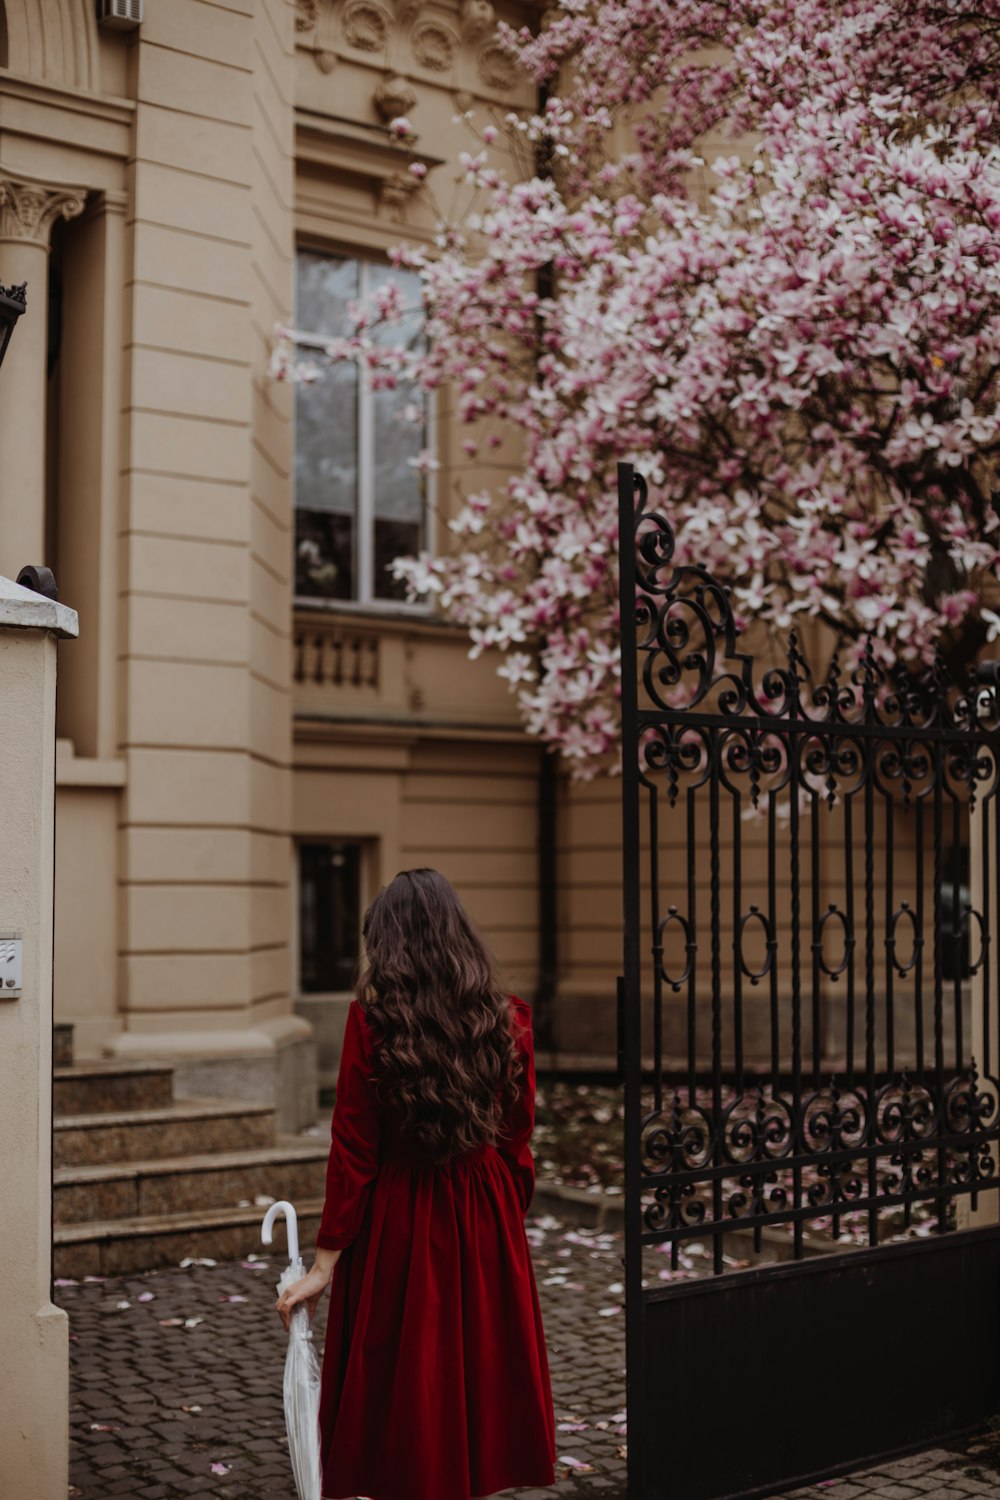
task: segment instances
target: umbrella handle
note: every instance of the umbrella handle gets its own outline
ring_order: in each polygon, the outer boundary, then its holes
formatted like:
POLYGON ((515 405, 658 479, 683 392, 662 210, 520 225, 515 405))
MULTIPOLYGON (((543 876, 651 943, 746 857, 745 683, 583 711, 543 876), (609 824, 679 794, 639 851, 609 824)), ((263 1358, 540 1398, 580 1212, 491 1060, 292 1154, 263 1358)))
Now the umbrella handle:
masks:
POLYGON ((289 1261, 293 1262, 299 1259, 299 1246, 296 1210, 292 1204, 284 1199, 272 1204, 268 1209, 263 1221, 261 1235, 264 1245, 271 1245, 274 1221, 279 1213, 283 1213, 286 1221, 289 1261))

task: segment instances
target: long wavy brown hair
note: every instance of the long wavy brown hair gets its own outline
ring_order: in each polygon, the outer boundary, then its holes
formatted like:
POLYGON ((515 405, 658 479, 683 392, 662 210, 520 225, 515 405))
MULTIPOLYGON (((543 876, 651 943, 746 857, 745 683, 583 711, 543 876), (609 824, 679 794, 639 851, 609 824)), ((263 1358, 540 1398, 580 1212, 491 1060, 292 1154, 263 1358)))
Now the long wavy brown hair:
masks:
POLYGON ((496 1144, 502 1135, 503 1111, 515 1101, 520 1073, 510 999, 498 982, 489 950, 471 922, 450 882, 434 869, 422 868, 399 873, 374 899, 365 917, 363 930, 367 964, 359 980, 358 994, 377 1039, 375 1074, 376 1096, 400 1115, 400 1134, 440 1163, 483 1144, 496 1144))

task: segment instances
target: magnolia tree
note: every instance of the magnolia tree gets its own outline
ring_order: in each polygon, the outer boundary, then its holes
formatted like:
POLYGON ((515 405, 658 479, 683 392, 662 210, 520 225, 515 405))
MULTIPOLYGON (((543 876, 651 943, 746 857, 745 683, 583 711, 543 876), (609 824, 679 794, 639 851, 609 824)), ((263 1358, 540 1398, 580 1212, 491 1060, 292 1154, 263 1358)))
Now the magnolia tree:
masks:
MULTIPOLYGON (((615 760, 618 714, 615 467, 625 457, 644 471, 676 531, 678 560, 705 564, 730 587, 737 618, 787 628, 801 616, 824 622, 847 649, 870 634, 880 655, 919 665, 940 648, 954 661, 968 660, 1000 627, 982 596, 1000 569, 1000 412, 1000 0, 562 0, 541 35, 502 33, 524 68, 559 91, 534 119, 509 118, 501 125, 533 152, 534 170, 506 175, 492 161, 496 129, 487 125, 459 168, 478 194, 472 214, 442 225, 434 250, 400 249, 397 259, 421 274, 429 340, 424 355, 389 348, 373 321, 399 315, 392 286, 327 353, 366 361, 378 381, 451 388, 473 460, 513 425, 524 437, 523 463, 505 484, 464 495, 450 552, 397 563, 410 588, 468 627, 476 650, 495 650, 532 731, 560 749, 581 776, 615 760)), ((276 349, 276 373, 305 375, 289 334, 276 349)))

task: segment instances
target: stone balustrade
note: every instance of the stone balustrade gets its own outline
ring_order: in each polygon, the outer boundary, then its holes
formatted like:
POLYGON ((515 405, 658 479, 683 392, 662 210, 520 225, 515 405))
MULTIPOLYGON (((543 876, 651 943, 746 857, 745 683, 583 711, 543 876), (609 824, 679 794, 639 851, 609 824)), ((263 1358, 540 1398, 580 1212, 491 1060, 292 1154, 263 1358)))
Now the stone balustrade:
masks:
POLYGON ((380 643, 378 635, 336 624, 331 626, 300 625, 295 628, 293 681, 297 684, 306 684, 337 689, 341 688, 367 690, 377 695, 379 688, 380 643))
POLYGON ((419 726, 440 725, 517 733, 520 727, 514 698, 502 680, 469 658, 469 641, 465 631, 439 621, 391 614, 353 619, 350 615, 301 610, 296 615, 293 633, 293 685, 295 717, 300 720, 361 719, 419 726))

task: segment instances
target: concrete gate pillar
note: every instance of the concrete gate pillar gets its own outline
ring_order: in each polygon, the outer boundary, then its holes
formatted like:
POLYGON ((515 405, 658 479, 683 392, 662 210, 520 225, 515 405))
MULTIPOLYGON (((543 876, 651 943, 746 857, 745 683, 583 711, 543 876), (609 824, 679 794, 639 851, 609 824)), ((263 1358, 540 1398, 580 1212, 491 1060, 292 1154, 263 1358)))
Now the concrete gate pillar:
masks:
MULTIPOLYGON (((34 1500, 65 1500, 68 1484, 68 1320, 51 1301, 52 1101, 52 981, 56 640, 78 635, 77 612, 0 576, 0 805, 3 833, 0 857, 0 1140, 3 1144, 2 1200, 4 1245, 0 1298, 0 1491, 34 1500)), ((11 387, 5 377, 0 408, 5 408, 11 387)))

